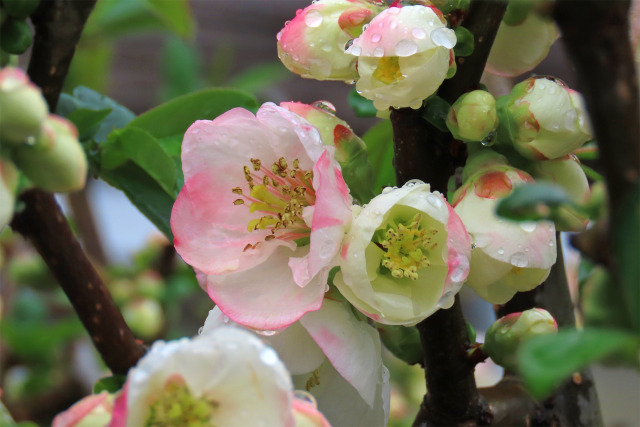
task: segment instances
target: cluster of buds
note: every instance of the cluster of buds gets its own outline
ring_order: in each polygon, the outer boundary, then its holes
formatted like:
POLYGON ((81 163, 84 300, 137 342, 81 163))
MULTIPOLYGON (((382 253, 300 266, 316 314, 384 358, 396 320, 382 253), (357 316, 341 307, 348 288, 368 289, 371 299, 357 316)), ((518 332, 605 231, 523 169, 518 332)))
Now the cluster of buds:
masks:
POLYGON ((373 101, 375 107, 381 111, 393 107, 420 108, 424 99, 433 94, 447 77, 451 77, 455 71, 455 64, 452 50, 457 40, 454 31, 447 27, 447 23, 441 11, 432 5, 417 1, 405 6, 398 1, 387 7, 383 1, 371 0, 319 0, 300 12, 278 35, 278 50, 280 58, 287 68, 301 76, 322 80, 341 80, 349 82, 357 82, 356 89, 364 97, 373 101))
MULTIPOLYGON (((2 197, 9 200, 8 194, 15 192, 15 173, 10 172, 15 166, 35 185, 47 191, 56 192, 65 192, 79 190, 84 186, 87 169, 87 162, 78 138, 77 130, 73 124, 66 119, 48 113, 48 108, 39 88, 32 84, 24 72, 16 68, 6 67, 0 71, 0 141, 3 149, 1 153, 2 170, 0 186, 2 197)), ((11 212, 7 214, 4 208, 0 220, 0 228, 10 220, 11 212)), ((13 202, 4 204, 12 207, 13 202)))

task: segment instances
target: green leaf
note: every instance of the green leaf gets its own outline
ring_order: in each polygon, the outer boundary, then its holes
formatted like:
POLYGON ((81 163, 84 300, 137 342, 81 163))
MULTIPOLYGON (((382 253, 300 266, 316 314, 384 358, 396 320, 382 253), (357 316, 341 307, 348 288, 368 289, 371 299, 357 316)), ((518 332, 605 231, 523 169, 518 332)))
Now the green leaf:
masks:
POLYGON ((258 94, 268 88, 289 79, 291 74, 280 61, 271 62, 257 65, 242 73, 229 82, 229 86, 254 94, 258 94))
POLYGON ((425 101, 425 105, 422 113, 422 117, 442 132, 449 132, 449 131, 446 125, 446 119, 451 106, 447 101, 436 95, 432 95, 425 101))
POLYGON ((186 43, 177 37, 168 37, 163 50, 162 59, 162 68, 164 80, 160 97, 164 100, 169 100, 188 93, 201 89, 204 85, 199 57, 194 45, 186 43))
POLYGON ((553 219, 554 210, 562 205, 573 205, 570 196, 559 186, 547 183, 532 183, 518 186, 506 197, 499 202, 496 212, 500 216, 517 221, 549 219, 553 219))
POLYGON ((389 120, 384 120, 372 127, 362 138, 367 146, 369 161, 374 172, 374 188, 376 192, 380 191, 382 187, 389 186, 393 186, 396 184, 395 171, 392 164, 393 154, 393 133, 391 124, 389 120))
POLYGON ((124 193, 138 210, 142 213, 172 242, 173 238, 170 225, 170 219, 172 207, 176 198, 171 196, 151 177, 141 168, 133 162, 126 162, 126 163, 114 169, 101 171, 100 177, 108 183, 124 192, 124 193))
POLYGON ((170 195, 176 198, 178 189, 176 185, 177 173, 176 164, 154 137, 144 130, 133 127, 128 127, 122 130, 118 130, 111 133, 106 143, 102 144, 102 168, 110 170, 115 169, 130 160, 141 168, 163 188, 170 195))
POLYGON ((126 375, 114 375, 112 376, 104 377, 100 379, 94 384, 93 391, 94 394, 98 394, 102 392, 102 391, 106 391, 110 393, 114 393, 120 390, 123 386, 126 381, 126 375))
POLYGON ((219 115, 235 107, 241 107, 256 112, 259 105, 255 97, 245 92, 233 89, 214 88, 200 91, 179 97, 148 111, 132 120, 129 126, 144 129, 156 138, 163 138, 178 135, 182 137, 189 126, 197 120, 202 119, 212 120, 219 115))
POLYGON ((80 140, 85 140, 92 137, 97 131, 102 121, 111 113, 111 109, 96 110, 84 109, 76 109, 67 115, 67 117, 77 128, 80 140))
POLYGON ((637 363, 639 343, 638 337, 624 332, 592 328, 581 330, 561 330, 557 334, 537 336, 523 343, 518 352, 518 362, 519 370, 528 389, 535 398, 542 398, 547 396, 558 386, 573 373, 594 362, 616 355, 623 360, 633 361, 637 363))
POLYGON ((623 196, 619 210, 612 215, 613 224, 612 247, 616 257, 619 268, 619 291, 623 294, 630 320, 635 331, 640 335, 640 262, 640 245, 637 240, 640 235, 640 181, 636 181, 635 187, 629 192, 623 196))
POLYGON ((348 102, 357 117, 375 117, 377 114, 377 110, 374 106, 372 101, 358 94, 354 87, 348 94, 348 102))

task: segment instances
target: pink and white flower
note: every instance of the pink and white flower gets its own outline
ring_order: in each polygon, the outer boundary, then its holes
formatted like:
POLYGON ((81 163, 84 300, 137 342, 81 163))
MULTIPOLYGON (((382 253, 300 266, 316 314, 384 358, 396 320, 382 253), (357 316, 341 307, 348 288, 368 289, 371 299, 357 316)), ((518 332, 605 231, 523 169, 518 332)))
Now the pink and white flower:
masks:
POLYGON ((466 282, 480 297, 493 304, 507 303, 518 291, 528 291, 540 285, 547 277, 556 259, 556 240, 554 224, 547 221, 514 223, 498 217, 495 212, 499 200, 509 195, 514 187, 529 182, 533 182, 533 178, 525 172, 507 165, 503 157, 495 153, 491 155, 478 155, 468 161, 467 171, 473 168, 476 172, 469 172, 469 178, 464 172, 465 182, 454 194, 452 204, 463 222, 473 241, 474 247, 471 254, 470 271, 466 282))
POLYGON ((242 108, 233 109, 211 121, 197 121, 186 132, 182 147, 182 162, 185 184, 173 208, 171 222, 176 249, 183 259, 196 269, 201 284, 224 313, 239 324, 258 329, 277 329, 286 327, 310 311, 318 310, 322 304, 328 275, 351 217, 349 193, 333 155, 333 148, 323 146, 318 130, 303 119, 285 109, 267 103, 260 108, 256 116, 242 108))
MULTIPOLYGON (((316 399, 319 409, 334 427, 359 425, 384 426, 388 420, 390 392, 389 375, 381 360, 381 344, 378 332, 365 322, 358 320, 347 303, 327 299, 319 311, 309 313, 283 331, 270 335, 261 334, 260 338, 277 352, 291 374, 296 388, 307 391, 316 399)), ((216 307, 210 313, 202 330, 203 334, 232 322, 216 307)))
POLYGON ((168 342, 157 341, 135 367, 129 371, 126 384, 116 403, 110 427, 136 427, 146 425, 203 425, 245 426, 254 425, 281 426, 295 426, 292 411, 293 390, 289 374, 273 349, 266 346, 252 334, 237 328, 222 327, 194 338, 168 342))
POLYGON ((383 1, 371 0, 318 0, 303 10, 299 10, 294 18, 286 23, 284 28, 277 34, 278 55, 284 65, 291 71, 304 77, 320 80, 335 80, 352 81, 358 78, 356 67, 357 59, 345 53, 345 46, 347 42, 361 34, 363 26, 370 22, 373 17, 384 9, 385 5, 383 1))
POLYGON ((420 5, 400 7, 391 7, 383 11, 372 20, 361 36, 354 40, 347 52, 358 58, 358 80, 355 88, 364 97, 370 99, 378 110, 386 110, 390 107, 410 107, 416 109, 421 106, 423 100, 434 93, 443 82, 454 62, 452 50, 457 40, 454 31, 446 27, 446 21, 438 9, 420 5))
POLYGON ((355 216, 341 252, 341 271, 336 274, 334 283, 344 297, 359 310, 375 321, 386 324, 411 326, 417 324, 440 308, 449 308, 468 274, 471 248, 471 242, 463 223, 442 195, 437 192, 431 192, 429 185, 416 180, 396 189, 388 189, 376 197, 355 216))
POLYGON ((57 415, 52 422, 52 427, 89 427, 104 426, 108 425, 112 417, 114 406, 114 396, 105 391, 101 393, 85 397, 65 411, 57 415))

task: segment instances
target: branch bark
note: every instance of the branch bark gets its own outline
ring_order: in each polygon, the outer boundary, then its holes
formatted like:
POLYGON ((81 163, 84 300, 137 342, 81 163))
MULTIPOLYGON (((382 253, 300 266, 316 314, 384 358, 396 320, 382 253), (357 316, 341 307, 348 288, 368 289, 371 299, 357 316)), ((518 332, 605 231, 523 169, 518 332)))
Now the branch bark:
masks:
MULTIPOLYGON (((63 214, 52 195, 37 189, 24 192, 19 198, 24 204, 25 208, 14 216, 11 226, 32 242, 64 290, 106 364, 114 374, 125 374, 144 353, 144 348, 135 338, 125 322, 104 284, 70 229, 63 214)), ((36 31, 28 73, 32 81, 40 87, 49 105, 50 111, 54 111, 78 41, 87 18, 95 4, 95 0, 76 1, 72 0, 42 1, 32 20, 36 31)))
MULTIPOLYGON (((444 425, 462 425, 488 424, 492 416, 479 398, 473 374, 474 365, 467 356, 469 342, 464 319, 458 297, 456 301, 450 309, 440 310, 417 325, 425 356, 425 373, 428 391, 414 422, 413 426, 444 425)), ((430 183, 433 190, 446 194, 448 180, 457 167, 464 165, 466 158, 466 146, 453 140, 449 133, 442 132, 427 123, 421 116, 421 111, 408 108, 391 110, 391 121, 394 132, 394 164, 398 186, 411 179, 418 179, 430 183)), ((463 24, 475 35, 475 46, 473 54, 468 57, 457 59, 458 70, 455 76, 443 84, 438 94, 451 104, 462 94, 477 88, 491 47, 506 7, 506 1, 490 1, 474 0, 463 24)))

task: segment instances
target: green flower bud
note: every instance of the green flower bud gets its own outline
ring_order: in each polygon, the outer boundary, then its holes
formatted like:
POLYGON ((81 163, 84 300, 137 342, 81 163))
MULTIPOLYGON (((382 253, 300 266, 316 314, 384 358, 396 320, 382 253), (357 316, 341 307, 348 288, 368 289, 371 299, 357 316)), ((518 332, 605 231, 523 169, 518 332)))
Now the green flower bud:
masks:
POLYGON ((24 145, 17 147, 13 154, 16 164, 33 183, 44 190, 54 192, 66 192, 79 190, 84 187, 87 171, 87 161, 83 150, 78 140, 77 130, 70 121, 54 115, 49 115, 41 127, 41 132, 33 145, 24 145))
POLYGON ((499 319, 490 326, 486 333, 483 349, 491 358, 495 363, 508 369, 515 370, 516 366, 516 352, 521 343, 525 340, 533 336, 553 333, 557 332, 557 323, 550 313, 543 309, 535 308, 519 313, 513 313, 499 319))
POLYGON ((465 94, 458 98, 449 111, 446 121, 447 127, 455 138, 464 142, 481 141, 489 136, 489 134, 496 130, 498 123, 496 108, 496 102, 493 96, 488 92, 481 90, 476 90, 465 94))
POLYGON ((497 109, 500 123, 498 132, 499 140, 503 142, 511 141, 518 152, 528 158, 536 160, 554 159, 565 156, 591 139, 591 128, 581 95, 560 83, 544 78, 530 78, 515 86, 510 95, 498 98, 497 109))
MULTIPOLYGON (((590 190, 588 181, 586 176, 580 165, 579 159, 574 154, 569 154, 564 157, 552 160, 538 162, 534 162, 532 173, 537 182, 549 181, 561 186, 572 198, 575 203, 579 205, 587 203, 590 197, 590 190)), ((588 222, 588 218, 568 205, 563 205, 561 215, 562 223, 556 221, 556 229, 559 231, 581 231, 585 229, 588 222)))
POLYGON ((18 182, 18 175, 17 170, 11 161, 1 158, 0 159, 0 230, 9 223, 13 215, 15 199, 15 194, 18 182))
POLYGON ((158 335, 161 331, 164 324, 164 315, 160 304, 156 301, 148 299, 139 299, 127 304, 122 311, 125 320, 135 335, 145 338, 152 338, 158 335))
POLYGON ((18 55, 24 53, 31 45, 33 41, 30 28, 24 20, 9 18, 2 26, 0 33, 0 47, 8 53, 18 55))
POLYGON ((48 108, 40 89, 30 82, 26 74, 18 68, 6 67, 0 71, 0 138, 2 142, 15 143, 23 143, 28 138, 38 135, 40 128, 48 113, 48 108))

